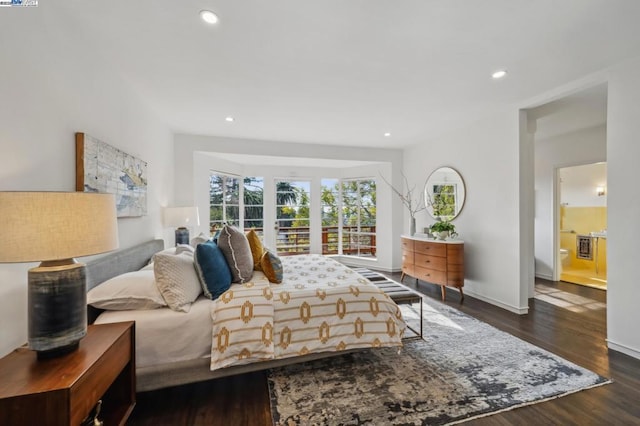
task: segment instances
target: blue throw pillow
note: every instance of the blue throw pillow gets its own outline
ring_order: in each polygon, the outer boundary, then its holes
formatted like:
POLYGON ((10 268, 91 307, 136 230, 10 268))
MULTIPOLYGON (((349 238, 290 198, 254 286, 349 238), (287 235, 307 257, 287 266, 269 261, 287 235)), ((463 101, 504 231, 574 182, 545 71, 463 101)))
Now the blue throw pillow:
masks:
POLYGON ((232 280, 232 275, 223 253, 214 242, 210 241, 196 246, 194 262, 203 291, 205 296, 213 300, 217 299, 220 295, 230 288, 232 280))

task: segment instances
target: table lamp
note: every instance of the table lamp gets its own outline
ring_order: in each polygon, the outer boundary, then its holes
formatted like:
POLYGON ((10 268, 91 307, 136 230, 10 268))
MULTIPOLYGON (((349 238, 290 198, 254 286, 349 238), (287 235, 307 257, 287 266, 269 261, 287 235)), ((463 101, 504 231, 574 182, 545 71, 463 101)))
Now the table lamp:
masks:
POLYGON ((0 263, 14 263, 40 261, 40 265, 28 270, 28 348, 35 350, 39 359, 59 356, 77 349, 80 340, 86 335, 87 325, 86 286, 86 266, 73 258, 106 252, 118 248, 117 220, 114 195, 77 192, 0 192, 0 263))
POLYGON ((175 234, 175 245, 182 244, 189 244, 189 231, 187 226, 199 226, 199 216, 197 207, 166 207, 164 210, 164 224, 168 227, 176 227, 175 234))

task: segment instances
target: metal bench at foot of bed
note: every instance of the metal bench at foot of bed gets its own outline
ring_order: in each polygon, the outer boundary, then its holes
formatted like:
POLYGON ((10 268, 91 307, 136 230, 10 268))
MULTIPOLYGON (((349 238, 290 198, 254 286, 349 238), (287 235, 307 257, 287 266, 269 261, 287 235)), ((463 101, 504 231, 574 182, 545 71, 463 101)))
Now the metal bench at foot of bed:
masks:
POLYGON ((407 326, 416 336, 408 337, 404 339, 423 339, 423 316, 422 295, 405 286, 390 280, 383 281, 371 281, 394 301, 397 305, 419 303, 420 309, 420 325, 419 332, 407 324, 407 326))

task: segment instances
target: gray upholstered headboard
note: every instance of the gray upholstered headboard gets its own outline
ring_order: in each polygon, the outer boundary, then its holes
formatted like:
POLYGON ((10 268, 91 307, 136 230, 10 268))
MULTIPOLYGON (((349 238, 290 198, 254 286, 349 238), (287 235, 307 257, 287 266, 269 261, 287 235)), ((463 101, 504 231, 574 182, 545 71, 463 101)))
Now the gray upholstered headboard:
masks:
POLYGON ((90 261, 86 263, 87 271, 87 291, 107 280, 123 273, 138 270, 147 264, 154 253, 163 250, 165 241, 158 239, 142 243, 132 247, 115 251, 106 255, 90 261))

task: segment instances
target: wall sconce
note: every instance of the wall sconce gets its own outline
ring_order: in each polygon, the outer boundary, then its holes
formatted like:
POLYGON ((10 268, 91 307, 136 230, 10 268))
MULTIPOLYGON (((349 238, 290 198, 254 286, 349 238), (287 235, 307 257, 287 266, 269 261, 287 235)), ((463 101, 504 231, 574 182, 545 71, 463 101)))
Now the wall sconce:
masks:
POLYGON ((604 196, 605 194, 605 188, 603 186, 600 186, 596 187, 596 192, 598 196, 604 196))
POLYGON ((182 244, 189 244, 189 231, 186 226, 199 226, 199 215, 197 207, 168 207, 164 209, 164 224, 168 227, 176 227, 175 234, 175 245, 182 244))

